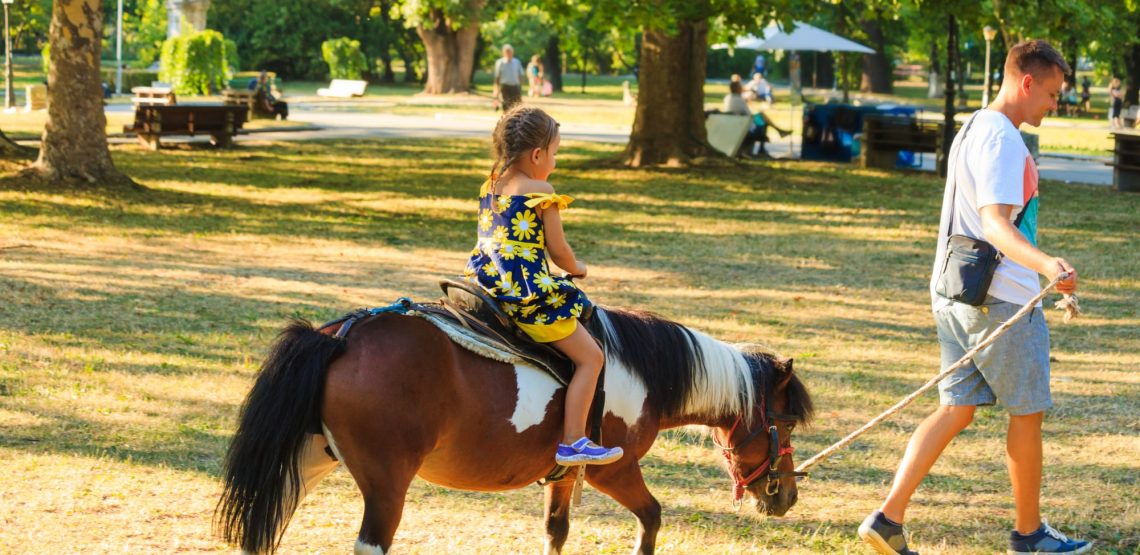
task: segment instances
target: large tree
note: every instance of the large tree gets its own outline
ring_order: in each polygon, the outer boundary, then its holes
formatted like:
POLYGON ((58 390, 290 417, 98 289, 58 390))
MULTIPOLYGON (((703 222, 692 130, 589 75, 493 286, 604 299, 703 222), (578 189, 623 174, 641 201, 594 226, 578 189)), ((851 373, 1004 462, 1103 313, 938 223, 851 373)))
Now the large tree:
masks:
POLYGON ((479 33, 479 23, 486 0, 407 0, 401 3, 400 8, 407 25, 415 28, 424 44, 427 61, 427 78, 423 92, 430 94, 446 94, 467 92, 474 68, 476 44, 479 33))
POLYGON ((54 0, 50 30, 50 70, 48 76, 48 116, 39 157, 30 172, 52 182, 64 181, 104 185, 134 184, 131 180, 115 168, 108 149, 100 70, 102 23, 101 0, 54 0))

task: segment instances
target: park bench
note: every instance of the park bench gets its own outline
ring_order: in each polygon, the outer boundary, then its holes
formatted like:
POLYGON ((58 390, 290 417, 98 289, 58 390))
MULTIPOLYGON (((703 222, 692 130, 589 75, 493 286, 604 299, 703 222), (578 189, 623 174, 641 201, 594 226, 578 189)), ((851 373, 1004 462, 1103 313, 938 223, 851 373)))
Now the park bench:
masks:
POLYGON ((861 167, 887 169, 896 168, 900 150, 918 153, 933 153, 937 155, 941 149, 943 123, 933 121, 923 121, 910 117, 886 116, 868 116, 864 118, 861 151, 861 167))
POLYGON ((247 119, 248 108, 244 106, 206 105, 183 104, 174 106, 156 105, 140 105, 136 107, 134 124, 124 127, 124 132, 137 134, 140 142, 151 150, 159 150, 161 136, 210 134, 213 145, 220 147, 228 147, 232 145, 233 139, 247 119))
POLYGON ((148 105, 177 105, 176 96, 172 88, 166 87, 151 87, 134 87, 130 90, 133 93, 132 102, 135 106, 148 105))
POLYGON ((1140 192, 1140 132, 1130 131, 1119 131, 1112 134, 1114 138, 1113 161, 1105 164, 1113 168, 1113 182, 1116 189, 1122 192, 1140 192))
POLYGON ((367 85, 367 81, 353 80, 333 79, 328 88, 320 88, 317 92, 318 96, 328 97, 349 98, 357 96, 363 96, 367 85))

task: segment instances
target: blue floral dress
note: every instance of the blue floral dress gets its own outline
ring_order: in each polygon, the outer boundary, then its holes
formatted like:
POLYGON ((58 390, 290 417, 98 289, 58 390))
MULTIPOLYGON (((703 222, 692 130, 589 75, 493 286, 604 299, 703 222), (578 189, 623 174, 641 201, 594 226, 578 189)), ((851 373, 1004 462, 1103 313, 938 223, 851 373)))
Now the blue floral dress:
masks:
POLYGON ((556 204, 563 210, 574 200, 569 196, 552 193, 532 193, 525 195, 495 195, 489 191, 489 182, 484 184, 480 192, 477 242, 463 275, 467 280, 478 284, 500 303, 503 309, 525 333, 539 342, 558 341, 573 333, 577 325, 577 319, 590 303, 585 294, 570 281, 551 274, 547 261, 543 225, 539 211, 556 204))

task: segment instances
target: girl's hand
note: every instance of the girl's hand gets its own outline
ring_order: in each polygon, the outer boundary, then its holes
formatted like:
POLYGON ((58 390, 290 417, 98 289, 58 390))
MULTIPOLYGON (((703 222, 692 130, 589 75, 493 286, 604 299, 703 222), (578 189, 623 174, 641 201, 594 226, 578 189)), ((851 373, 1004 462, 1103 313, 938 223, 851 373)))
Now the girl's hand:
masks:
POLYGON ((576 269, 572 272, 570 277, 577 279, 583 279, 587 277, 587 267, 585 263, 576 260, 576 269))

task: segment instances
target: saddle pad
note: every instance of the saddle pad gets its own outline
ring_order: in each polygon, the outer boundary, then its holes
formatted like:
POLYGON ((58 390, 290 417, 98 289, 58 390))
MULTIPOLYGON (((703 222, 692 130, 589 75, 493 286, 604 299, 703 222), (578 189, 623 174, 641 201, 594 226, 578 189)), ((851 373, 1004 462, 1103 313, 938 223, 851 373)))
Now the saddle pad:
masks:
POLYGON ((535 366, 549 373, 561 383, 562 381, 548 366, 536 360, 528 358, 502 344, 465 327, 457 322, 437 314, 413 310, 409 310, 406 315, 423 318, 431 323, 447 335, 455 343, 467 350, 480 356, 508 364, 524 364, 528 366, 535 366))

